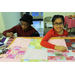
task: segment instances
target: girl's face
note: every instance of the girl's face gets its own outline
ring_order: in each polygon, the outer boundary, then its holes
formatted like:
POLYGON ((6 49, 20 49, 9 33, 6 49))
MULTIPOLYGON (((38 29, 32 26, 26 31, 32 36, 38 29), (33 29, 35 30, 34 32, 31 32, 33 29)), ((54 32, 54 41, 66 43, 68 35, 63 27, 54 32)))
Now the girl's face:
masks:
POLYGON ((21 22, 21 26, 24 31, 27 31, 29 29, 30 25, 29 23, 22 21, 21 22))
POLYGON ((53 26, 53 27, 57 33, 60 33, 62 31, 63 27, 63 22, 61 18, 58 18, 54 21, 53 26))

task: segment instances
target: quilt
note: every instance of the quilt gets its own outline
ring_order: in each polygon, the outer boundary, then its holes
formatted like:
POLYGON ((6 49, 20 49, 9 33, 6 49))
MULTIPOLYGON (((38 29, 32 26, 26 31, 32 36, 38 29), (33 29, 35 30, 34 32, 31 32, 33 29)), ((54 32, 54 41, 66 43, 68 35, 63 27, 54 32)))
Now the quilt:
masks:
MULTIPOLYGON (((58 61, 58 60, 62 61, 62 60, 66 61, 67 60, 75 60, 74 56, 71 54, 69 50, 74 50, 74 48, 75 40, 73 39, 51 39, 47 42, 57 45, 65 46, 67 49, 65 52, 61 52, 53 49, 47 48, 41 46, 40 43, 42 39, 29 39, 23 38, 17 37, 19 38, 14 39, 8 48, 9 48, 7 52, 5 54, 1 54, 0 57, 2 57, 2 59, 10 59, 8 60, 13 59, 20 59, 21 62, 48 62, 52 60, 58 61), (73 48, 70 48, 71 47, 73 48)), ((10 40, 12 40, 11 38, 10 40)))
POLYGON ((65 40, 68 50, 75 50, 75 39, 65 39, 65 40))

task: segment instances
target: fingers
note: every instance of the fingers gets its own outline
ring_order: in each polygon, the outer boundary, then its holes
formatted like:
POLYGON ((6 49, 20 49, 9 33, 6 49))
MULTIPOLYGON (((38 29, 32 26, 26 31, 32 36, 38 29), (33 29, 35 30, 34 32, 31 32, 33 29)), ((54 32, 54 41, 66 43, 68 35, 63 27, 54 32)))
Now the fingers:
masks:
POLYGON ((9 37, 14 37, 15 36, 11 31, 9 37))
POLYGON ((67 50, 65 46, 55 46, 55 49, 62 52, 67 50))
POLYGON ((55 46, 54 49, 59 51, 63 52, 67 50, 65 46, 55 46))
POLYGON ((66 47, 62 46, 62 51, 61 49, 62 52, 67 50, 66 47))

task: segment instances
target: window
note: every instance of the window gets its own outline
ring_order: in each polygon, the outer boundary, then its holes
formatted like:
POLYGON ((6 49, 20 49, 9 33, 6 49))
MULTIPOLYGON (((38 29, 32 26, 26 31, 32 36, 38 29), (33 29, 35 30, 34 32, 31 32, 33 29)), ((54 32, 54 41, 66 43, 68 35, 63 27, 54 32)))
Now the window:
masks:
POLYGON ((32 14, 31 12, 32 16, 39 16, 39 12, 32 12, 32 14))
POLYGON ((25 12, 22 14, 28 14, 33 16, 33 22, 32 26, 39 32, 40 36, 43 36, 44 29, 43 20, 43 12, 25 12))
POLYGON ((43 12, 24 12, 21 14, 28 14, 33 16, 33 21, 43 21, 43 12))
POLYGON ((30 15, 34 16, 33 17, 33 19, 43 19, 43 12, 30 12, 30 15))

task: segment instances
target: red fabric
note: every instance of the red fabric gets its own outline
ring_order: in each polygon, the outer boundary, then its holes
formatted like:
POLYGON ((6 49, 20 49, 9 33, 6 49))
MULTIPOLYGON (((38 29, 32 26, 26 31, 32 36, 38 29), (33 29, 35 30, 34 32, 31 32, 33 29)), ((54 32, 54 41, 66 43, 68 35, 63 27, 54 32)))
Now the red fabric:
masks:
POLYGON ((67 31, 63 29, 63 31, 64 31, 62 35, 59 35, 52 27, 51 31, 50 29, 46 35, 45 35, 40 44, 41 45, 47 48, 51 48, 54 49, 55 45, 52 44, 47 41, 52 37, 63 36, 68 36, 68 32, 67 31))
POLYGON ((71 42, 75 42, 75 39, 70 39, 71 42))
POLYGON ((28 31, 27 32, 22 29, 21 25, 17 25, 15 26, 10 29, 4 31, 3 34, 5 37, 6 35, 6 33, 9 32, 17 33, 17 36, 20 37, 28 37, 33 33, 36 31, 33 27, 30 27, 28 31))
POLYGON ((66 42, 67 46, 67 47, 71 47, 72 43, 70 42, 66 42))

